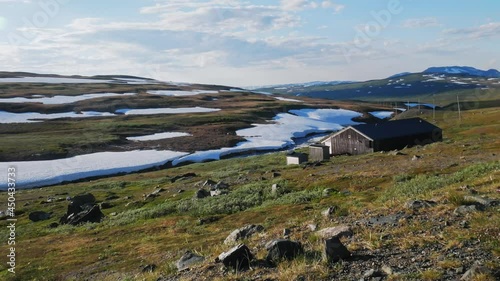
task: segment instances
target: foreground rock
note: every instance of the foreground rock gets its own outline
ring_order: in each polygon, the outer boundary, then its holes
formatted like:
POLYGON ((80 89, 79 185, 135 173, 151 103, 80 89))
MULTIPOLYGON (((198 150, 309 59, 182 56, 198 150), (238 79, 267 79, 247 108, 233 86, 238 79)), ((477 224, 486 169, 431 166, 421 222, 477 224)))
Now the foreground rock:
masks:
POLYGON ((266 260, 270 262, 278 262, 284 259, 291 260, 300 255, 304 252, 302 245, 298 242, 291 241, 289 240, 281 239, 279 240, 274 240, 266 244, 266 249, 268 250, 268 254, 266 260))
POLYGON ((83 195, 75 196, 72 200, 68 206, 67 213, 60 219, 60 223, 63 224, 77 225, 83 223, 91 222, 92 223, 97 223, 101 221, 104 215, 101 211, 100 207, 95 202, 95 198, 92 194, 88 193, 83 195))
POLYGON ((176 266, 179 272, 180 271, 188 270, 194 265, 202 262, 206 259, 205 258, 196 254, 192 253, 191 251, 187 251, 176 263, 176 266))
POLYGON ((246 226, 241 228, 233 231, 229 236, 225 239, 224 244, 233 244, 240 240, 249 238, 256 233, 264 230, 264 227, 260 225, 248 225, 246 226))
POLYGON ((239 244, 228 251, 220 254, 216 260, 216 262, 222 262, 226 267, 230 267, 236 270, 249 269, 250 263, 254 258, 252 254, 247 246, 243 244, 239 244))
POLYGON ((432 207, 436 205, 437 205, 437 203, 433 201, 427 200, 414 200, 406 202, 405 206, 407 209, 411 209, 415 210, 419 209, 432 207))
POLYGON ((50 219, 51 215, 51 213, 49 213, 42 211, 34 211, 36 212, 31 212, 29 215, 29 219, 34 222, 36 222, 50 219))
POLYGON ((317 232, 318 236, 320 236, 323 240, 324 246, 322 254, 325 261, 329 263, 336 262, 350 258, 351 254, 349 250, 341 243, 340 238, 345 237, 351 237, 353 234, 352 230, 349 226, 340 226, 323 229, 317 232))

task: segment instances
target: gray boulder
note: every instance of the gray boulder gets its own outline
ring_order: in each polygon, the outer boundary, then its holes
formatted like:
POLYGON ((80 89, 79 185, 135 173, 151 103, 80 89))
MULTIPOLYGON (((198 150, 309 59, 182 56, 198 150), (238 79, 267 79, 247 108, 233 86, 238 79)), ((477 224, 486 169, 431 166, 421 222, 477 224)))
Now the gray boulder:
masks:
POLYGON ((486 274, 490 273, 488 268, 485 267, 480 263, 476 261, 470 269, 464 273, 460 280, 465 281, 472 280, 476 280, 474 279, 477 275, 482 274, 486 274))
POLYGON ((479 210, 476 205, 463 205, 461 206, 460 206, 453 211, 454 215, 459 216, 465 215, 479 211, 479 210))
POLYGON ((36 212, 31 212, 29 215, 29 219, 34 222, 36 222, 50 219, 51 217, 51 213, 49 213, 42 211, 34 211, 36 212))
POLYGON ((336 207, 334 206, 332 206, 323 211, 322 212, 323 217, 328 218, 336 211, 336 207))
POLYGON ((428 208, 436 205, 437 204, 435 201, 425 200, 413 200, 405 203, 405 207, 408 209, 412 209, 414 210, 424 208, 428 208))
POLYGON ((230 267, 236 270, 240 270, 249 268, 250 264, 254 257, 247 246, 243 244, 239 244, 228 251, 220 254, 216 260, 216 262, 222 262, 226 267, 230 267))
POLYGON ((240 240, 249 238, 256 233, 264 230, 264 227, 260 225, 247 225, 247 226, 237 229, 232 232, 227 237, 224 242, 224 244, 233 244, 240 240))
POLYGON ((289 240, 282 239, 278 240, 273 240, 266 244, 266 248, 268 252, 266 260, 270 262, 278 262, 284 259, 291 260, 300 255, 304 252, 302 245, 298 242, 291 241, 289 240))
POLYGON ((317 232, 318 236, 322 237, 324 246, 322 254, 323 255, 323 259, 329 263, 334 262, 338 262, 339 260, 348 259, 351 255, 347 248, 341 243, 340 238, 345 237, 349 237, 353 236, 352 229, 346 225, 341 226, 333 227, 323 229, 317 232))
POLYGON ((202 188, 198 190, 195 194, 195 198, 200 199, 202 199, 210 196, 210 192, 209 192, 206 190, 202 188))
POLYGON ((481 205, 485 207, 495 206, 499 205, 500 201, 499 200, 495 200, 478 196, 465 196, 464 199, 465 200, 467 201, 476 203, 481 205))
POLYGON ((329 263, 334 262, 338 262, 339 260, 343 260, 347 259, 351 257, 351 253, 350 252, 341 242, 338 237, 332 237, 334 238, 326 239, 324 241, 324 247, 322 255, 323 255, 323 259, 329 263))
POLYGON ((188 270, 194 265, 202 262, 206 259, 205 258, 196 254, 192 253, 191 251, 187 251, 176 263, 176 266, 179 272, 180 271, 188 270))

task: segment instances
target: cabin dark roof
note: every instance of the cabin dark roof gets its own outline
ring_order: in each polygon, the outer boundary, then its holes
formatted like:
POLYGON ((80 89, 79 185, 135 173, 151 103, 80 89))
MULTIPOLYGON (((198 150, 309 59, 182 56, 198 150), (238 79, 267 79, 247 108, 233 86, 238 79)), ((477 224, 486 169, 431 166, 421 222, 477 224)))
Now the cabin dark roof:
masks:
POLYGON ((432 133, 435 129, 441 130, 440 128, 420 118, 411 118, 409 119, 404 119, 374 124, 363 124, 351 126, 353 128, 368 137, 374 140, 386 139, 393 138, 416 135, 428 133, 432 133))

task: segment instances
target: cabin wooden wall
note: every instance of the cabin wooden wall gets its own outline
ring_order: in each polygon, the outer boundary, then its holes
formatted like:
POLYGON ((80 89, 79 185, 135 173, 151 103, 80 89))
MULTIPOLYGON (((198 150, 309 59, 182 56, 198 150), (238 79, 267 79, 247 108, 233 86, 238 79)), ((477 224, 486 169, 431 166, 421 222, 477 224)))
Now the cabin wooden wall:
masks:
POLYGON ((348 154, 355 155, 373 152, 373 148, 370 145, 371 141, 365 137, 354 130, 349 129, 331 138, 331 150, 333 155, 348 154))

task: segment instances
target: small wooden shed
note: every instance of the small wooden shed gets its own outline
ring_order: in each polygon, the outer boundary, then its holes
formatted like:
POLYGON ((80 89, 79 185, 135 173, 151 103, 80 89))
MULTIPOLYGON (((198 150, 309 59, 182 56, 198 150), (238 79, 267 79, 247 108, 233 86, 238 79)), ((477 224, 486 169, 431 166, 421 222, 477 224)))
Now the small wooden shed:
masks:
POLYGON ((314 162, 319 162, 327 160, 331 159, 330 158, 330 156, 329 147, 325 145, 321 144, 314 144, 309 146, 309 161, 314 162))
POLYGON ((333 155, 349 154, 354 155, 379 151, 387 151, 397 149, 401 149, 407 146, 422 145, 428 144, 433 142, 442 141, 442 129, 420 118, 411 118, 374 124, 363 124, 348 127, 323 139, 321 143, 329 147, 329 153, 333 155))
POLYGON ((287 165, 299 165, 308 161, 308 155, 303 153, 292 152, 287 154, 287 165))

